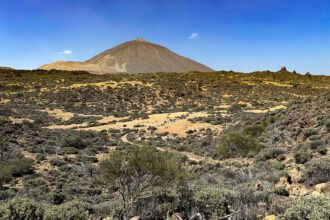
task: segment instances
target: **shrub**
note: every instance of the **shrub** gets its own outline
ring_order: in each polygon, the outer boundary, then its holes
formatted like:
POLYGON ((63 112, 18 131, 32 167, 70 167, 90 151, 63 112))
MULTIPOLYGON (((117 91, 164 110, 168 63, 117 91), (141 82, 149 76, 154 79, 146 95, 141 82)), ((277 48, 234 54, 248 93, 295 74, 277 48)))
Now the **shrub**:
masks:
POLYGON ((245 127, 243 131, 243 134, 249 135, 255 137, 256 137, 260 136, 265 129, 266 128, 266 124, 255 124, 257 125, 253 125, 245 127))
POLYGON ((285 210, 284 214, 280 215, 277 219, 284 220, 293 220, 308 219, 313 220, 330 219, 330 196, 324 197, 305 196, 307 197, 302 197, 296 200, 292 206, 286 210, 285 210))
POLYGON ((271 164, 272 168, 274 168, 276 170, 284 170, 286 166, 284 163, 277 161, 275 161, 275 162, 271 164))
POLYGON ((47 195, 47 201, 51 203, 51 204, 58 205, 62 204, 64 201, 66 197, 62 192, 58 190, 56 190, 49 192, 47 195))
POLYGON ((282 196, 284 196, 288 197, 290 195, 289 191, 284 187, 282 186, 280 187, 275 189, 275 194, 282 196))
POLYGON ((313 140, 309 142, 309 144, 310 148, 314 150, 318 148, 320 146, 324 144, 324 141, 322 140, 313 140))
POLYGON ((322 155, 326 155, 328 150, 327 146, 323 145, 321 147, 320 145, 317 149, 317 152, 322 155))
POLYGON ((252 156, 260 152, 260 150, 264 147, 263 145, 259 143, 257 139, 251 136, 238 133, 229 133, 224 135, 224 136, 220 138, 218 146, 219 155, 224 158, 239 157, 243 157, 252 156))
POLYGON ((325 123, 326 128, 329 133, 330 131, 330 120, 327 120, 325 123))
POLYGON ((317 133, 315 129, 311 128, 308 128, 310 129, 306 129, 304 132, 304 135, 305 139, 306 139, 311 136, 314 135, 318 134, 317 133))
POLYGON ((134 146, 127 151, 128 152, 117 151, 112 154, 111 157, 101 162, 101 169, 104 179, 115 187, 118 187, 120 193, 123 201, 124 210, 125 209, 132 205, 136 201, 139 196, 149 190, 151 190, 155 187, 168 187, 178 182, 182 176, 182 171, 180 161, 180 159, 174 155, 167 152, 159 152, 155 147, 149 146, 134 146))
MULTIPOLYGON (((11 189, 6 189, 8 190, 0 190, 0 201, 4 201, 9 199, 10 198, 14 197, 16 193, 15 191, 11 189)), ((0 214, 0 218, 1 220, 1 216, 0 214)))
POLYGON ((13 146, 11 146, 5 141, 0 137, 0 161, 4 161, 18 157, 20 153, 20 151, 17 147, 13 146))
POLYGON ((2 219, 15 220, 43 220, 44 209, 45 208, 33 200, 25 199, 21 199, 18 198, 11 200, 5 204, 1 205, 0 210, 0 218, 2 219))
POLYGON ((63 204, 58 206, 50 206, 44 205, 33 200, 27 199, 16 198, 4 204, 0 204, 0 219, 17 220, 60 220, 64 219, 69 220, 87 220, 89 215, 89 210, 90 208, 88 204, 78 201, 74 200, 63 204))
POLYGON ((83 149, 87 147, 87 145, 80 136, 71 136, 66 138, 65 138, 63 143, 62 146, 63 147, 72 147, 78 149, 83 149))
POLYGON ((79 152, 79 150, 77 148, 73 147, 64 147, 60 149, 58 153, 61 154, 78 154, 79 152))
POLYGON ((24 158, 20 158, 8 160, 4 162, 0 162, 0 188, 3 183, 4 183, 11 180, 14 177, 18 177, 24 175, 29 174, 33 172, 32 166, 33 164, 33 160, 31 159, 26 158, 22 157, 24 158))
POLYGON ((64 219, 71 220, 87 220, 89 216, 89 210, 90 208, 88 204, 80 201, 75 200, 63 204, 58 206, 52 206, 47 208, 44 215, 44 219, 47 220, 60 220, 64 219))
POLYGON ((230 214, 230 212, 229 207, 234 204, 234 202, 237 198, 238 196, 236 192, 227 189, 223 189, 219 187, 211 186, 198 190, 197 193, 196 191, 194 198, 195 206, 199 211, 199 212, 204 214, 206 218, 207 219, 211 219, 211 217, 221 217, 230 214))
POLYGON ((320 183, 325 183, 329 181, 330 181, 330 168, 329 163, 330 165, 330 159, 328 158, 319 158, 321 159, 316 159, 311 161, 306 164, 305 177, 306 175, 306 182, 311 185, 314 185, 320 183))
POLYGON ((270 147, 262 149, 258 156, 259 159, 264 160, 274 159, 277 158, 285 153, 286 151, 283 149, 275 147, 270 147))
POLYGON ((294 158, 296 162, 296 163, 300 164, 304 164, 305 163, 311 159, 311 155, 310 154, 304 146, 303 148, 299 150, 299 151, 294 154, 294 158))
POLYGON ((241 110, 243 106, 239 104, 236 103, 232 105, 228 110, 232 112, 236 112, 241 110))
POLYGON ((308 138, 308 139, 312 141, 313 140, 320 140, 321 138, 321 136, 319 135, 313 135, 308 138))

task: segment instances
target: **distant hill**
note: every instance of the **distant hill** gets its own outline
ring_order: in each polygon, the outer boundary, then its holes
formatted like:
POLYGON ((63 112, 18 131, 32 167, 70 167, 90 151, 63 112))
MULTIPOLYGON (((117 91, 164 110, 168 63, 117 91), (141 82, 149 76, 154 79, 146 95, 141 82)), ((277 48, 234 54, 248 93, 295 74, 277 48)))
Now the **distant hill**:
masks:
POLYGON ((137 38, 136 40, 126 42, 115 47, 107 50, 84 62, 73 62, 59 61, 54 63, 43 65, 39 69, 49 70, 53 69, 75 71, 80 70, 98 74, 113 73, 144 73, 167 72, 182 72, 193 71, 208 72, 213 71, 211 68, 185 57, 179 55, 162 46, 148 42, 141 38, 137 38))
POLYGON ((0 69, 12 70, 14 68, 0 66, 0 69))

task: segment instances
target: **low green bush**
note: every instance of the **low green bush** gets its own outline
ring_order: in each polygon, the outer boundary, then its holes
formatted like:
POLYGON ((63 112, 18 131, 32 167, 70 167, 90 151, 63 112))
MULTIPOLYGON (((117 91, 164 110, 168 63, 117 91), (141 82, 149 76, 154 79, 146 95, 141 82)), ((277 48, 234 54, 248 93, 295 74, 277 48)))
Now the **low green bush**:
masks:
POLYGON ((330 120, 327 120, 325 123, 326 128, 329 133, 330 131, 330 120))
POLYGON ((310 149, 313 149, 314 150, 318 148, 318 147, 323 145, 324 143, 324 141, 322 140, 313 140, 309 142, 310 149))
POLYGON ((311 155, 308 151, 306 147, 302 147, 299 151, 294 154, 294 158, 296 163, 300 164, 304 164, 305 163, 311 159, 311 155))
POLYGON ((284 196, 288 197, 290 194, 288 190, 284 187, 279 187, 275 189, 275 194, 282 196, 284 196))
POLYGON ((16 198, 5 203, 0 204, 0 219, 15 220, 88 220, 90 207, 87 203, 75 200, 57 206, 55 205, 49 206, 42 203, 39 203, 33 200, 29 199, 16 198))
POLYGON ((79 150, 77 148, 73 147, 64 147, 60 149, 58 153, 61 154, 78 154, 79 152, 79 150))
POLYGON ((44 208, 43 206, 32 200, 28 199, 22 199, 16 198, 6 203, 0 204, 0 219, 15 220, 43 220, 44 208))
POLYGON ((215 218, 224 216, 231 213, 230 212, 229 207, 234 204, 235 200, 238 198, 238 194, 234 191, 226 189, 221 188, 216 186, 208 186, 197 191, 194 196, 195 207, 199 210, 199 212, 204 214, 206 218, 207 219, 211 219, 213 217, 215 218))
POLYGON ((306 168, 305 173, 306 181, 309 185, 313 185, 321 183, 325 183, 329 181, 330 181, 330 159, 328 158, 320 158, 311 161, 306 164, 306 168))
POLYGON ((309 128, 304 131, 304 135, 305 139, 306 139, 311 136, 314 135, 318 134, 317 133, 316 130, 312 128, 309 128))
POLYGON ((79 136, 77 135, 73 135, 75 136, 70 136, 64 139, 63 144, 62 142, 62 147, 72 147, 78 149, 83 149, 87 147, 87 145, 85 141, 79 136))
POLYGON ((266 160, 275 159, 284 154, 286 151, 283 149, 275 147, 270 147, 262 149, 258 156, 258 159, 262 160, 266 160))
POLYGON ((317 152, 322 155, 326 155, 328 150, 327 146, 323 145, 321 147, 320 145, 317 149, 317 152))
POLYGON ((259 153, 264 147, 264 145, 260 144, 258 140, 250 135, 246 135, 238 133, 230 133, 226 134, 220 138, 218 146, 218 150, 220 157, 225 158, 240 157, 244 157, 253 156, 259 153))
POLYGON ((293 205, 289 208, 285 210, 284 214, 280 215, 277 219, 282 220, 302 220, 306 219, 313 220, 323 220, 330 219, 330 198, 329 196, 325 197, 307 196, 306 197, 302 197, 294 201, 293 205))
POLYGON ((77 200, 73 200, 73 201, 68 202, 58 206, 51 206, 46 209, 44 215, 44 219, 47 220, 64 220, 62 219, 69 220, 87 220, 89 216, 89 212, 90 206, 86 203, 77 200))
POLYGON ((267 125, 265 124, 258 124, 254 125, 248 126, 243 129, 243 134, 249 135, 255 137, 256 137, 260 136, 265 129, 267 125))
POLYGON ((9 160, 2 162, 0 162, 0 188, 3 183, 4 183, 11 180, 13 177, 17 177, 28 174, 29 174, 33 172, 32 164, 33 166, 33 160, 28 158, 23 158, 25 157, 21 158, 18 158, 9 160))
POLYGON ((127 151, 116 151, 112 153, 108 159, 102 161, 100 165, 103 178, 107 184, 111 184, 112 187, 118 188, 118 191, 121 195, 123 202, 123 208, 125 209, 133 204, 141 194, 149 192, 158 187, 173 187, 185 177, 184 172, 181 166, 180 158, 171 153, 158 151, 156 147, 144 145, 142 146, 133 146, 127 151))

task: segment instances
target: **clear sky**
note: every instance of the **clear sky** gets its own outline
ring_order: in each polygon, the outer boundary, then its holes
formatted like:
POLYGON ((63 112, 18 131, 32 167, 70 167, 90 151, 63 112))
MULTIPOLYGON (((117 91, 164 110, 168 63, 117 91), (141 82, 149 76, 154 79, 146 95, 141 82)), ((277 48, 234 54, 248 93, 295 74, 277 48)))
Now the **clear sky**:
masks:
POLYGON ((258 70, 276 70, 285 65, 288 69, 304 73, 308 71, 317 74, 330 74, 330 0, 78 0, 0 0, 0 66, 9 66, 17 68, 32 69, 57 60, 66 60, 83 61, 106 49, 110 48, 124 41, 132 40, 139 36, 149 41, 163 45, 177 53, 196 60, 218 70, 230 70, 247 72, 258 70))

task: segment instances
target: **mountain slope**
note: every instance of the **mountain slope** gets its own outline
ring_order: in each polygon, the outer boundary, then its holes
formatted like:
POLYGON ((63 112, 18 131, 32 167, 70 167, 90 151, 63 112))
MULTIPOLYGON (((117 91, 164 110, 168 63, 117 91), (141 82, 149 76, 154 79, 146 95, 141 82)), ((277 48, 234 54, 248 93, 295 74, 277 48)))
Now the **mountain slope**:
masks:
POLYGON ((213 71, 212 69, 204 65, 179 55, 162 46, 151 43, 146 41, 141 38, 137 38, 136 40, 123 43, 113 48, 107 50, 84 62, 65 62, 63 61, 47 64, 39 68, 47 70, 53 69, 64 70, 82 70, 97 74, 114 73, 124 72, 129 73, 144 73, 167 72, 180 72, 195 71, 206 72, 213 71))
POLYGON ((10 70, 14 69, 9 67, 0 66, 0 69, 10 70))

